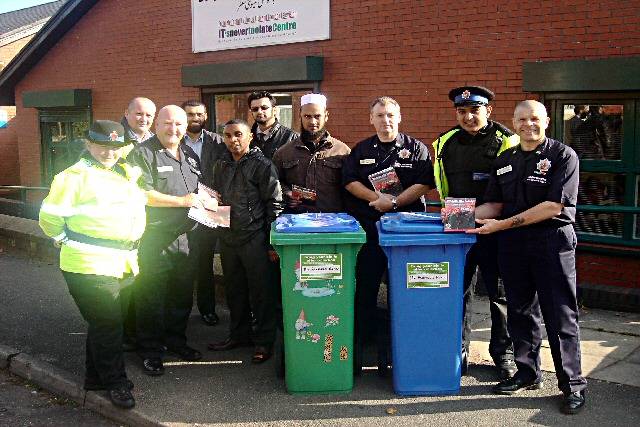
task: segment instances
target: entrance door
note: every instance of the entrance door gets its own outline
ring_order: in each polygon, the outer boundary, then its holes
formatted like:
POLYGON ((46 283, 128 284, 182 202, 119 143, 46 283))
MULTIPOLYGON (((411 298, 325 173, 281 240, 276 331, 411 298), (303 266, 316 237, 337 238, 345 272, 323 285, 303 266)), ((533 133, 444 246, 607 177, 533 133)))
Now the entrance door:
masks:
POLYGON ((90 110, 64 110, 42 109, 40 113, 42 176, 43 185, 49 185, 55 175, 76 162, 83 151, 86 132, 89 128, 90 120, 90 110))

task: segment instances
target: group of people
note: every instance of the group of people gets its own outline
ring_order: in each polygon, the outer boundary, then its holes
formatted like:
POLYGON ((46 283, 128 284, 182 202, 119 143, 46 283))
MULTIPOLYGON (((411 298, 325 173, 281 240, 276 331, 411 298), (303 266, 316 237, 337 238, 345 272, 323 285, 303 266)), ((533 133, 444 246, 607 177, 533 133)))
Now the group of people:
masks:
POLYGON ((516 106, 513 122, 515 133, 490 118, 494 93, 480 86, 463 86, 449 92, 458 124, 433 141, 434 162, 425 143, 399 131, 401 115, 399 102, 384 95, 370 104, 370 122, 376 133, 350 148, 327 131, 329 111, 325 95, 310 92, 301 98, 299 134, 279 123, 276 98, 267 91, 254 92, 247 99, 253 125, 236 118, 224 124, 222 138, 204 129, 207 118, 206 106, 197 100, 163 107, 157 114, 154 135, 151 131, 156 106, 147 98, 132 99, 121 122, 95 121, 88 133, 85 151, 78 162, 56 176, 40 213, 41 228, 61 246, 60 266, 71 294, 88 324, 85 389, 107 390, 113 404, 130 409, 135 403, 124 367, 123 342, 136 347, 145 373, 160 376, 164 371, 162 356, 169 351, 186 361, 201 359, 201 352, 187 345, 186 330, 196 283, 200 316, 206 324, 216 324, 212 256, 218 240, 224 277, 225 294, 230 313, 229 334, 225 341, 208 344, 210 350, 221 351, 253 345, 252 363, 261 363, 271 358, 278 320, 280 273, 278 255, 269 244, 270 225, 280 213, 347 212, 355 217, 366 232, 366 241, 356 258, 356 334, 358 342, 376 341, 381 334, 380 319, 376 316, 377 296, 388 261, 378 242, 376 223, 386 212, 425 210, 424 199, 429 190, 437 189, 442 197, 471 197, 476 198, 477 240, 467 256, 464 274, 463 368, 466 372, 470 333, 470 308, 474 278, 481 276, 489 295, 492 319, 490 350, 500 381, 493 390, 503 395, 541 387, 540 355, 542 318, 545 323, 563 399, 563 412, 576 413, 584 406, 586 382, 581 374, 575 274, 575 234, 573 230, 578 183, 578 159, 572 149, 544 135, 549 122, 544 106, 536 101, 523 101, 516 106), (221 205, 230 206, 230 228, 211 229, 197 224, 186 215, 190 208, 215 210, 221 205), (375 190, 368 176, 389 168, 394 169, 403 189, 396 197, 375 190), (211 188, 213 192, 198 191, 199 184, 211 188))

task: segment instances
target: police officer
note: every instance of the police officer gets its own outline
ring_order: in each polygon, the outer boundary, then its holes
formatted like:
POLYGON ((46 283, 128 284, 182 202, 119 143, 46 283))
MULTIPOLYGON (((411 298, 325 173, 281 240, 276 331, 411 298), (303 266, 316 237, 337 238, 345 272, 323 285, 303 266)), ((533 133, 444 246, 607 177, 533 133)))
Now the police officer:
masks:
MULTIPOLYGON (((482 204, 491 169, 496 157, 507 148, 517 145, 517 136, 498 122, 489 120, 493 107, 488 103, 494 99, 494 92, 480 86, 464 86, 453 89, 449 92, 449 99, 454 103, 457 125, 442 134, 433 143, 435 158, 434 169, 436 185, 442 201, 447 197, 475 198, 477 206, 482 204)), ((499 278, 497 260, 497 240, 495 236, 480 236, 467 254, 464 275, 462 350, 462 373, 466 372, 468 364, 469 345, 471 330, 471 308, 473 293, 472 279, 478 268, 489 296, 491 319, 491 333, 489 352, 499 372, 500 380, 512 377, 517 369, 513 359, 513 346, 507 330, 507 308, 503 284, 499 278)))
POLYGON ((370 106, 370 122, 376 130, 376 134, 358 143, 347 158, 343 167, 343 183, 348 193, 346 200, 347 211, 358 220, 366 233, 367 239, 357 256, 356 271, 356 323, 359 345, 371 339, 378 339, 378 361, 380 372, 386 371, 386 363, 383 356, 376 317, 377 297, 382 277, 387 267, 387 259, 378 242, 378 235, 375 224, 384 213, 400 211, 424 211, 425 207, 420 198, 434 187, 433 169, 428 149, 422 142, 408 135, 399 132, 399 125, 401 121, 400 107, 397 101, 387 95, 374 100, 370 106), (368 176, 392 167, 404 190, 396 196, 375 191, 368 176))
POLYGON ((124 139, 124 129, 120 124, 110 121, 96 121, 90 127, 86 149, 78 162, 56 175, 40 210, 39 223, 44 232, 55 240, 57 246, 61 247, 60 266, 70 293, 87 323, 85 390, 106 390, 114 405, 124 408, 131 408, 136 404, 131 391, 133 386, 126 375, 122 350, 123 328, 121 310, 121 290, 131 283, 130 275, 137 274, 137 243, 145 228, 144 208, 146 197, 136 183, 142 171, 121 161, 123 147, 128 144, 124 139))
POLYGON ((186 112, 174 104, 162 108, 158 113, 155 136, 139 145, 129 154, 128 159, 142 169, 141 185, 148 197, 147 210, 147 228, 141 240, 139 252, 140 274, 134 291, 136 314, 138 353, 142 359, 144 373, 151 375, 162 375, 164 371, 162 359, 164 347, 184 360, 193 361, 201 358, 201 353, 187 345, 186 330, 193 303, 193 256, 189 256, 194 222, 187 217, 187 212, 190 207, 203 208, 214 200, 206 194, 196 194, 200 171, 198 158, 194 151, 182 141, 187 125, 186 112))
POLYGON ((544 320, 555 368, 559 388, 563 392, 562 411, 574 415, 584 407, 586 382, 581 373, 581 363, 576 286, 575 254, 576 238, 573 226, 575 219, 579 174, 579 162, 575 150, 544 135, 549 122, 545 107, 537 101, 523 101, 515 107, 513 122, 514 129, 520 140, 520 146, 505 151, 495 162, 485 197, 485 203, 476 209, 476 217, 483 226, 469 232, 484 234, 498 232, 498 260, 506 291, 508 310, 508 324, 514 346, 517 373, 511 378, 498 383, 494 388, 494 393, 511 395, 524 390, 541 388, 540 354, 542 339, 541 321, 544 320))
POLYGON ((324 95, 312 93, 301 96, 301 108, 302 134, 276 151, 272 161, 276 167, 286 202, 285 212, 292 213, 315 212, 344 212, 344 199, 343 188, 341 184, 342 174, 342 166, 344 159, 350 152, 349 147, 339 140, 331 136, 326 129, 326 124, 328 119, 327 100, 324 95))

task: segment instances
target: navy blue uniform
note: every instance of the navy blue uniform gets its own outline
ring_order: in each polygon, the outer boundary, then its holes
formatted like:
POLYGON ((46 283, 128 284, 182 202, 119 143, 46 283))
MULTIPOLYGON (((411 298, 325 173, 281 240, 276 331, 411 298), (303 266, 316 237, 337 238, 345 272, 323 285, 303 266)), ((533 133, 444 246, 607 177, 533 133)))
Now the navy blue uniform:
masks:
MULTIPOLYGON (((186 330, 193 303, 194 258, 190 254, 190 244, 193 239, 192 231, 196 223, 187 217, 188 209, 179 207, 155 207, 147 206, 147 226, 141 240, 138 253, 140 269, 140 273, 136 280, 134 293, 136 312, 136 325, 138 352, 142 358, 159 358, 163 355, 162 344, 172 349, 179 349, 186 346, 186 330)), ((197 191, 197 185, 201 175, 198 158, 195 152, 184 143, 179 144, 180 160, 176 159, 170 152, 163 147, 156 136, 135 147, 128 157, 128 161, 140 167, 143 173, 140 182, 141 188, 180 197, 197 191)))
MULTIPOLYGON (((362 141, 353 149, 343 165, 343 186, 357 181, 373 191, 373 187, 368 178, 371 174, 393 166, 404 189, 416 184, 422 184, 433 188, 435 185, 432 165, 427 147, 421 141, 400 132, 394 142, 382 143, 376 135, 362 141)), ((378 235, 375 224, 383 214, 369 206, 368 202, 355 197, 348 192, 346 200, 347 211, 357 219, 367 234, 367 240, 358 254, 356 268, 356 324, 362 337, 373 336, 376 332, 375 312, 380 282, 388 264, 387 257, 379 246, 378 235)), ((418 199, 412 204, 400 207, 399 211, 424 211, 424 204, 418 199)))
POLYGON ((496 161, 485 196, 485 202, 498 202, 503 204, 502 217, 509 218, 546 201, 560 203, 564 206, 560 214, 553 218, 534 224, 502 231, 498 236, 498 259, 507 297, 509 331, 513 340, 515 360, 518 368, 516 376, 528 382, 541 379, 539 354, 542 338, 541 321, 544 320, 560 389, 565 393, 583 390, 586 386, 586 380, 582 377, 576 287, 575 253, 576 237, 573 226, 575 218, 579 176, 577 155, 571 148, 555 140, 547 138, 534 151, 526 152, 517 147, 504 152, 496 161))

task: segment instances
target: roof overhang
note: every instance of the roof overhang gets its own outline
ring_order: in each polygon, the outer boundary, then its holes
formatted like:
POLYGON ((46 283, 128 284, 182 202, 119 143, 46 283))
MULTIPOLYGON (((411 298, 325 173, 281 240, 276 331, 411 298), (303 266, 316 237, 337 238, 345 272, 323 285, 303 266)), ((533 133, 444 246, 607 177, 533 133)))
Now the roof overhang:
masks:
POLYGON ((0 73, 0 105, 15 105, 15 88, 18 83, 77 22, 85 14, 96 4, 98 0, 68 0, 49 20, 42 28, 0 73))

